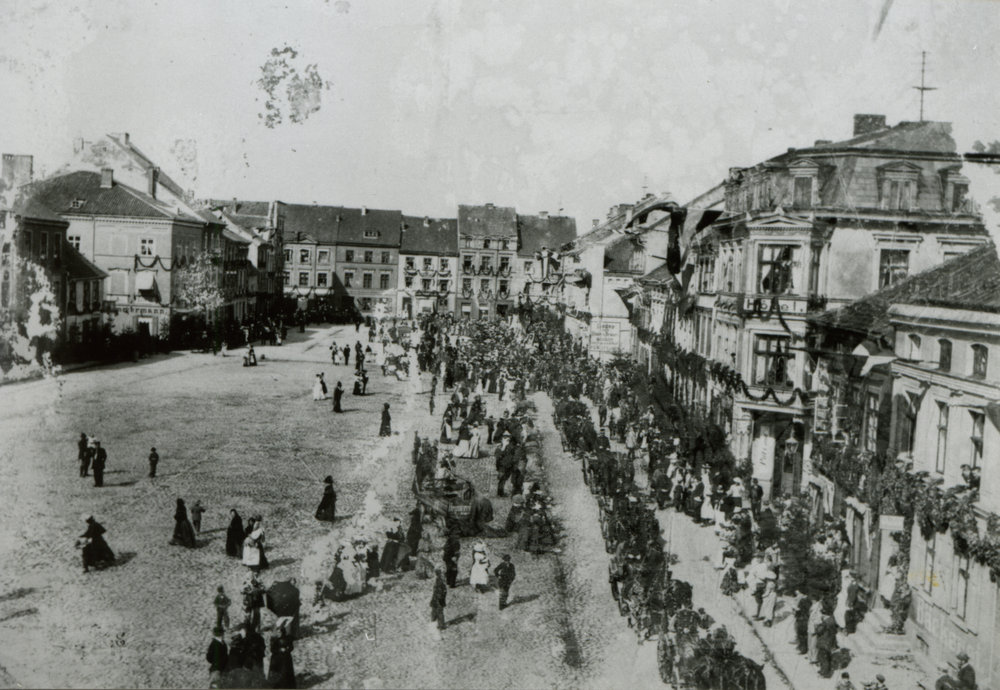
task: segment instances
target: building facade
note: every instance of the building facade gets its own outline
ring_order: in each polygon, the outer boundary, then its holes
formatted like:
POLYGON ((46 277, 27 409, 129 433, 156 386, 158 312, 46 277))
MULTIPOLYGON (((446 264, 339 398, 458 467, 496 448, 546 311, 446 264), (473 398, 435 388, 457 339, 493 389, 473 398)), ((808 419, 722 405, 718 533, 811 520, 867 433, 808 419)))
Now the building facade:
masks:
POLYGON ((336 258, 336 270, 341 291, 339 297, 341 307, 354 310, 365 317, 373 315, 377 304, 382 304, 385 316, 394 316, 397 296, 399 255, 403 218, 401 211, 369 209, 362 207, 358 209, 340 208, 336 216, 337 237, 336 258))
POLYGON ((413 318, 424 313, 456 314, 456 287, 458 283, 458 236, 456 219, 435 219, 404 216, 399 256, 396 314, 404 318, 413 318))
POLYGON ((513 278, 517 259, 518 243, 517 216, 514 207, 498 207, 491 203, 479 206, 459 205, 458 228, 461 284, 457 296, 457 317, 474 320, 491 318, 495 316, 504 317, 513 312, 516 303, 513 278))

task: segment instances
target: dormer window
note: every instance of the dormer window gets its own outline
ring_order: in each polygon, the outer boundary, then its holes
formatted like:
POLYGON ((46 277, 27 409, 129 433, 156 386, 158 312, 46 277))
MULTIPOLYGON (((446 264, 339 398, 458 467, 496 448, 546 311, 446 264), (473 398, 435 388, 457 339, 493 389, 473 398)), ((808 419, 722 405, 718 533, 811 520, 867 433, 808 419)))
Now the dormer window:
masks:
POLYGON ((372 230, 365 230, 364 233, 364 237, 370 239, 375 239, 379 237, 379 232, 372 230))
POLYGON ((800 159, 787 166, 792 179, 792 207, 801 209, 810 208, 819 205, 819 183, 820 165, 814 161, 807 159, 800 159))
POLYGON ((944 211, 955 213, 974 213, 973 202, 968 196, 969 188, 969 180, 960 174, 960 166, 956 166, 941 171, 942 185, 942 207, 944 211))
POLYGON ((85 203, 85 199, 77 198, 71 201, 71 209, 78 209, 82 208, 85 203))
POLYGON ((878 167, 879 192, 880 208, 890 210, 909 210, 917 205, 918 185, 921 170, 920 166, 906 162, 897 162, 878 167))

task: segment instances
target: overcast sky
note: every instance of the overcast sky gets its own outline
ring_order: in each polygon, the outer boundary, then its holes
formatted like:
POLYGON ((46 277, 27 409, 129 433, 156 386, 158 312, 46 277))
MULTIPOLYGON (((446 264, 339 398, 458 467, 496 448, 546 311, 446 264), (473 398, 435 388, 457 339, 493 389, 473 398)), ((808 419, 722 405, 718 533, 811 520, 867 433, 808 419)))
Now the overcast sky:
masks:
MULTIPOLYGON (((172 153, 197 151, 185 180, 199 195, 400 209, 411 215, 455 216, 458 203, 512 205, 523 213, 565 210, 582 230, 614 204, 670 190, 681 203, 721 181, 730 166, 751 165, 792 147, 850 137, 854 113, 885 113, 890 124, 918 118, 921 50, 928 53, 926 118, 952 122, 960 150, 969 150, 974 140, 1000 140, 1000 47, 1000 2, 986 0, 894 1, 876 31, 887 0, 687 0, 523 1, 393 0, 288 0, 284 2, 85 0, 56 2, 0 2, 0 146, 3 152, 35 154, 37 169, 52 171, 67 161, 75 136, 91 140, 109 132, 127 132, 173 176, 172 153), (273 48, 298 50, 293 67, 312 65, 327 87, 318 92, 318 109, 299 123, 285 119, 269 129, 261 118, 267 94, 256 84, 273 48)), ((1000 176, 985 175, 993 190, 973 189, 981 199, 997 192, 1000 176)))

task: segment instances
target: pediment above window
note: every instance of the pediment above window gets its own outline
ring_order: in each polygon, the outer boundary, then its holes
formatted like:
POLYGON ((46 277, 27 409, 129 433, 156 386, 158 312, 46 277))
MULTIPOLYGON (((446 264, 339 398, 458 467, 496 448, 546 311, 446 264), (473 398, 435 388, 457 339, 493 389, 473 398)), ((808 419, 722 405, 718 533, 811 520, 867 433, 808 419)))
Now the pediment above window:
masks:
POLYGON ((899 179, 914 179, 919 176, 922 171, 921 166, 905 161, 896 161, 877 167, 878 172, 890 179, 898 178, 899 179))

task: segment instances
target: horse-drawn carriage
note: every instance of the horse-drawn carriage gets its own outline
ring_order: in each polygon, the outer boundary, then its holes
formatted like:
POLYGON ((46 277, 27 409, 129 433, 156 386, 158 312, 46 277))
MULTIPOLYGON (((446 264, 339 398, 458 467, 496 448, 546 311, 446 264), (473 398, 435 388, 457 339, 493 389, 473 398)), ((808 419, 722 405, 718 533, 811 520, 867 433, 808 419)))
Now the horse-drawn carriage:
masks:
POLYGON ((413 492, 424 513, 440 523, 442 527, 457 525, 463 536, 475 536, 482 533, 493 519, 493 508, 488 498, 479 495, 472 481, 449 472, 444 478, 426 478, 419 485, 415 477, 412 487, 413 492))

